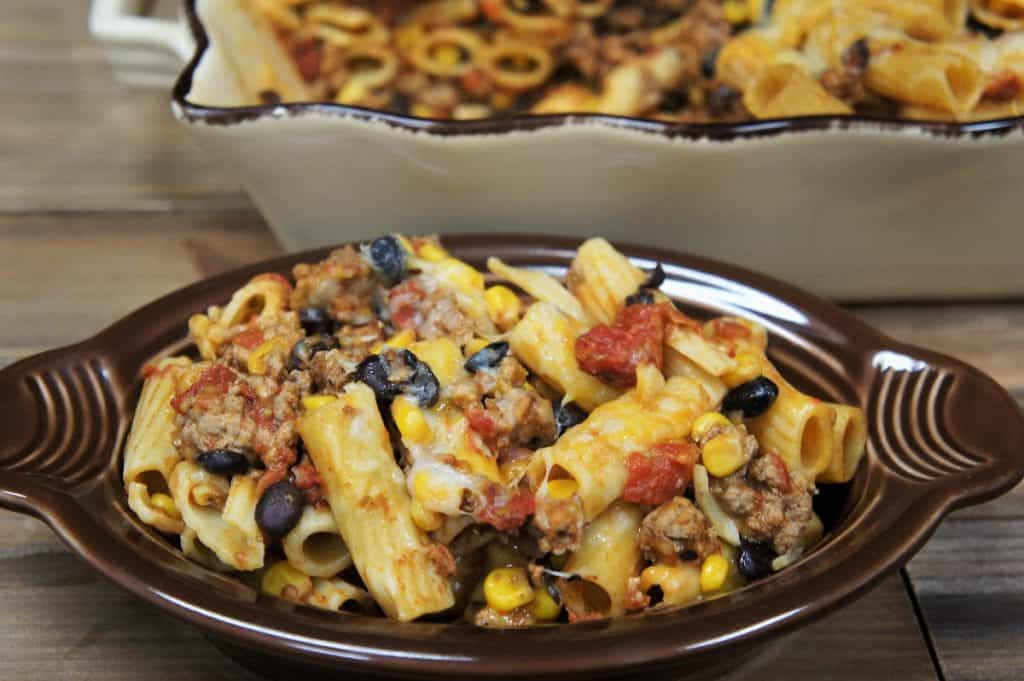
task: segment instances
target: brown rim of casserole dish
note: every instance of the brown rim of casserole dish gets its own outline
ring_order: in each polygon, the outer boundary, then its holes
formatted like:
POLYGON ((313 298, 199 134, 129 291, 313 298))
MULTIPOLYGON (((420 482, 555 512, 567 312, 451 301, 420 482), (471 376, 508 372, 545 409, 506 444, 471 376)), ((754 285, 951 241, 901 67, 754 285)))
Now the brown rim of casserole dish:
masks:
POLYGON ((828 115, 791 117, 734 123, 670 123, 640 118, 599 114, 522 114, 508 117, 471 120, 449 120, 429 119, 331 102, 306 102, 237 107, 207 107, 188 100, 196 69, 209 44, 209 37, 198 15, 197 0, 184 0, 185 15, 196 44, 195 52, 172 89, 172 106, 181 118, 189 122, 226 125, 267 118, 293 117, 308 114, 330 117, 342 117, 384 123, 398 128, 444 136, 496 134, 582 124, 595 124, 676 138, 728 141, 737 139, 767 137, 787 133, 833 130, 856 130, 921 133, 933 136, 954 138, 1004 136, 1016 130, 1024 130, 1024 116, 962 123, 913 121, 895 118, 877 118, 855 115, 828 115))
MULTIPOLYGON (((1003 388, 977 370, 957 360, 891 340, 830 303, 765 276, 697 257, 639 246, 619 247, 641 267, 662 262, 667 276, 663 291, 696 315, 731 312, 764 322, 773 339, 769 354, 795 382, 819 395, 859 404, 869 415, 870 444, 853 484, 843 491, 843 511, 820 547, 787 570, 731 594, 684 608, 578 624, 499 632, 436 622, 397 623, 389 620, 319 611, 255 593, 254 589, 193 564, 129 512, 120 480, 121 450, 141 384, 140 370, 153 357, 180 352, 187 343, 185 322, 191 313, 224 300, 253 274, 270 271, 288 273, 293 263, 323 258, 328 249, 285 256, 223 274, 176 291, 136 311, 89 340, 19 361, 0 372, 0 506, 41 517, 95 569, 131 592, 215 636, 224 645, 320 668, 386 675, 450 678, 474 676, 549 678, 646 672, 675 665, 735 661, 767 638, 804 623, 856 597, 908 560, 950 510, 989 499, 1011 489, 1024 476, 1024 415, 1003 388)), ((580 241, 533 235, 475 235, 442 237, 451 254, 479 268, 489 255, 563 275, 580 241)))

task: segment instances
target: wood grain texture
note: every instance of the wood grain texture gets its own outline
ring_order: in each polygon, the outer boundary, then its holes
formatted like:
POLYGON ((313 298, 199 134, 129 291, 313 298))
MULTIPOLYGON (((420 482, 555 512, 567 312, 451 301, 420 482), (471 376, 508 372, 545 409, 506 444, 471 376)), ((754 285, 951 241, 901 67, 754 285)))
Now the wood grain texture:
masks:
POLYGON ((4 0, 0 7, 0 144, 4 155, 0 167, 0 212, 23 211, 140 210, 241 210, 251 205, 233 178, 192 142, 188 132, 172 118, 166 90, 126 88, 112 81, 102 48, 89 38, 86 27, 89 2, 56 0, 4 0))

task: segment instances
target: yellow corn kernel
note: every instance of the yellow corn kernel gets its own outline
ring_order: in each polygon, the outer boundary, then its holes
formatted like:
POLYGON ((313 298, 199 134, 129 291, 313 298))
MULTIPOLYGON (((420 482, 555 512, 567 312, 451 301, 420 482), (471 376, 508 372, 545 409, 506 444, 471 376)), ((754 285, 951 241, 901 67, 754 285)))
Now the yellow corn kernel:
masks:
POLYGON ((463 366, 465 360, 457 344, 451 338, 436 338, 416 342, 411 344, 408 349, 419 359, 428 365, 442 386, 450 385, 455 382, 465 374, 463 366))
POLYGON ((268 569, 264 574, 261 581, 261 588, 264 593, 293 600, 300 600, 312 592, 313 585, 310 577, 286 561, 280 561, 268 569))
POLYGON ((722 8, 724 17, 730 24, 737 25, 745 23, 748 18, 748 9, 745 2, 734 0, 727 0, 723 3, 722 8))
POLYGON ((174 501, 169 495, 161 493, 156 493, 150 496, 150 504, 157 509, 161 511, 164 515, 177 520, 181 518, 180 513, 174 501))
POLYGON ((333 395, 318 395, 310 395, 302 398, 302 406, 307 411, 312 411, 317 409, 336 400, 338 398, 333 395))
POLYGON ((561 611, 561 607, 544 588, 534 590, 534 599, 530 606, 530 611, 534 618, 538 620, 550 621, 556 619, 561 611))
POLYGON ((439 262, 448 258, 448 254, 446 250, 434 243, 429 241, 422 244, 416 254, 422 259, 432 262, 439 262))
POLYGON ((714 427, 728 427, 733 424, 722 414, 718 412, 706 412, 696 419, 692 425, 690 435, 693 440, 698 441, 708 434, 714 427))
POLYGON ((761 375, 762 369, 761 361, 756 354, 746 351, 741 351, 736 354, 735 358, 736 364, 735 368, 723 375, 722 378, 728 388, 732 388, 752 380, 761 375))
POLYGON ((509 329, 518 322, 521 312, 521 303, 519 298, 508 286, 496 285, 487 289, 484 295, 488 313, 492 321, 502 329, 509 329))
POLYGON ((442 514, 426 509, 419 500, 415 499, 411 502, 410 513, 411 517, 415 525, 425 532, 432 532, 437 530, 441 527, 443 519, 442 514))
POLYGON ((467 464, 473 473, 484 476, 493 482, 501 484, 503 480, 500 469, 494 460, 482 453, 470 447, 461 447, 456 450, 454 454, 455 458, 467 464))
POLYGON ((467 358, 472 355, 481 350, 492 342, 492 341, 482 338, 476 337, 467 342, 464 353, 467 358))
POLYGON ((421 410, 413 401, 406 397, 400 396, 393 401, 391 409, 394 420, 404 440, 408 443, 422 444, 430 441, 432 437, 432 431, 421 410))
POLYGON ((453 484, 444 476, 428 469, 417 472, 413 480, 413 495, 415 499, 420 501, 425 509, 453 513, 457 513, 462 500, 463 490, 457 484, 453 484))
POLYGON ((358 80, 348 80, 341 88, 335 98, 336 103, 348 105, 358 105, 364 101, 371 92, 365 83, 358 80))
POLYGON ((408 348, 416 339, 416 333, 411 329, 407 329, 395 334, 389 338, 372 346, 371 350, 371 354, 378 354, 383 351, 385 347, 400 348, 408 348))
POLYGON ((702 452, 703 464, 710 475, 720 478, 728 476, 735 472, 746 463, 741 442, 737 434, 733 432, 716 436, 703 445, 702 452))
POLYGON ((525 571, 520 568, 500 568, 491 571, 484 580, 484 593, 488 606, 499 612, 509 612, 534 600, 535 595, 525 571))
POLYGON ((443 117, 443 111, 434 108, 420 103, 414 103, 411 108, 411 114, 416 117, 423 118, 439 118, 443 117))
POLYGON ((730 568, 730 563, 722 554, 718 553, 710 555, 706 558, 701 568, 700 583, 701 591, 705 593, 717 591, 724 585, 729 574, 730 568))
POLYGON ((262 375, 266 373, 267 367, 267 356, 279 348, 284 348, 286 343, 280 338, 273 338, 262 343, 252 350, 247 359, 247 369, 250 374, 262 375))
POLYGON ((570 499, 576 492, 578 488, 577 482, 570 478, 550 480, 546 484, 547 490, 547 496, 552 499, 561 500, 570 499))

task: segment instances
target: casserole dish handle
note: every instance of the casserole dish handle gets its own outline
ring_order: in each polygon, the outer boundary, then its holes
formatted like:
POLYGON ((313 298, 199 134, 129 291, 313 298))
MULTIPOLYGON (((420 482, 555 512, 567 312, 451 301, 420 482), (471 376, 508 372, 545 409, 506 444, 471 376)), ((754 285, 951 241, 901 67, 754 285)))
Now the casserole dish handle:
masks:
POLYGON ((145 6, 154 4, 145 0, 92 0, 88 26, 92 35, 104 46, 107 59, 118 81, 131 85, 150 87, 168 88, 174 83, 183 64, 189 60, 196 46, 184 18, 168 20, 143 15, 145 6))
POLYGON ((973 367, 947 356, 905 346, 902 351, 888 349, 875 352, 871 357, 872 372, 866 406, 870 438, 870 452, 888 473, 909 488, 922 492, 944 513, 956 508, 982 503, 1008 491, 1024 477, 1024 414, 1011 395, 992 379, 973 367))
POLYGON ((89 345, 83 344, 48 352, 25 359, 0 370, 0 507, 37 516, 53 524, 61 506, 60 499, 78 495, 96 486, 107 471, 117 465, 115 453, 123 431, 123 405, 113 389, 110 366, 91 351, 89 345))

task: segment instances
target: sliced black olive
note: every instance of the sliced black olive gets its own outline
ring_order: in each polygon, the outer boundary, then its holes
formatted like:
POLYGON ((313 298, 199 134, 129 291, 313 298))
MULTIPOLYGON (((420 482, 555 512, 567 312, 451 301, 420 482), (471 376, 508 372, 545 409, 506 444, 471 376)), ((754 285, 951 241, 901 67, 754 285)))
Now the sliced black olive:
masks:
POLYGON ((978 20, 972 14, 968 16, 967 23, 967 28, 975 32, 980 33, 989 39, 994 39, 1000 36, 1003 32, 1003 30, 993 27, 987 25, 978 20))
POLYGON ((334 324, 327 311, 322 308, 309 307, 299 310, 298 315, 300 324, 308 336, 323 335, 329 335, 333 333, 334 324))
POLYGON ((395 236, 385 236, 373 240, 367 249, 368 259, 372 268, 388 281, 397 281, 401 279, 406 269, 406 250, 395 236))
POLYGON ((670 112, 675 112, 687 106, 688 102, 688 97, 686 92, 682 90, 668 90, 663 95, 658 105, 659 111, 670 112))
POLYGON ((654 304, 654 297, 652 291, 645 289, 639 289, 636 293, 629 295, 625 300, 625 305, 628 306, 642 304, 654 304))
POLYGON ((509 343, 505 341, 497 341, 486 346, 469 357, 464 364, 464 368, 468 371, 472 373, 483 370, 497 367, 507 355, 509 351, 509 343))
POLYGON ((289 482, 283 481, 274 484, 267 488, 256 505, 255 516, 257 524, 269 535, 274 538, 281 538, 293 529, 298 522, 303 511, 303 496, 299 489, 289 482))
POLYGON ((197 459, 200 465, 209 472, 220 475, 231 476, 245 472, 249 466, 249 460, 244 453, 234 450, 222 448, 207 451, 198 455, 197 459))
POLYGON ((736 561, 738 570, 748 581, 755 581, 764 578, 772 574, 772 563, 776 555, 770 544, 758 542, 749 542, 743 539, 736 561))
POLYGON ((411 351, 403 349, 398 353, 401 358, 412 370, 412 374, 402 388, 403 393, 413 398, 419 406, 426 408, 434 405, 439 398, 440 390, 439 381, 429 366, 418 358, 411 351))
POLYGON ((371 355, 359 363, 354 372, 354 378, 370 387, 379 401, 388 401, 401 394, 402 388, 400 384, 392 381, 390 377, 391 368, 387 359, 382 355, 371 355))
POLYGON ((558 436, 560 436, 569 429, 581 423, 587 418, 588 414, 574 402, 570 402, 565 404, 557 404, 555 407, 555 418, 558 436))
POLYGON ((298 370, 306 368, 315 354, 332 350, 340 347, 340 343, 336 336, 329 335, 325 336, 314 336, 301 339, 294 345, 289 355, 288 366, 289 370, 298 370))
POLYGON ((764 376, 760 376, 729 391, 723 399, 722 412, 741 411, 745 417, 750 418, 756 417, 766 412, 777 399, 779 392, 778 388, 774 382, 764 376))

